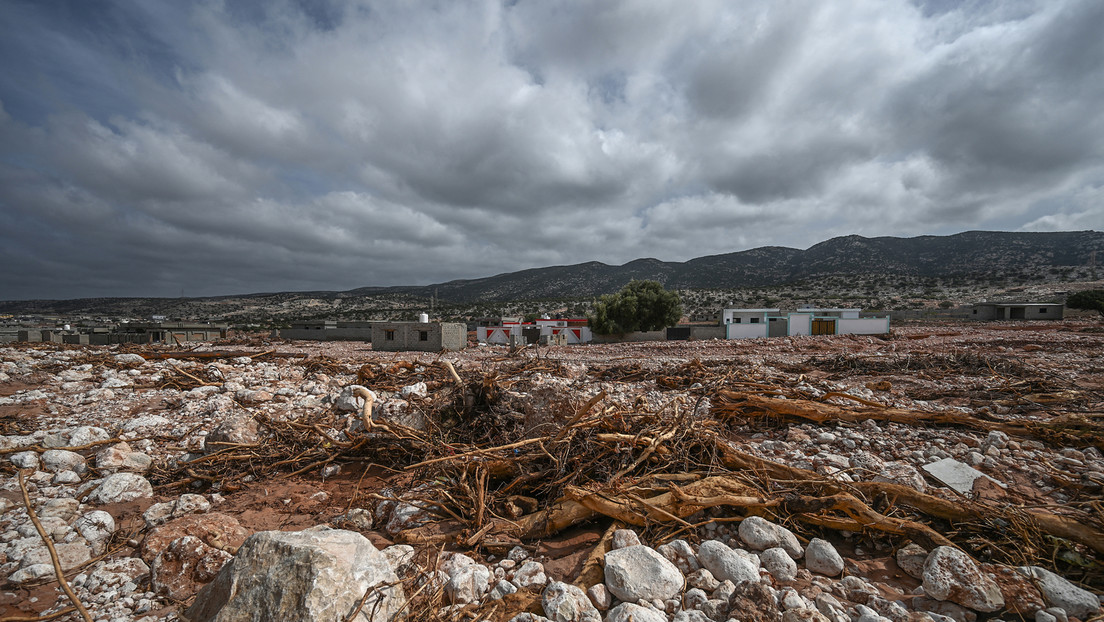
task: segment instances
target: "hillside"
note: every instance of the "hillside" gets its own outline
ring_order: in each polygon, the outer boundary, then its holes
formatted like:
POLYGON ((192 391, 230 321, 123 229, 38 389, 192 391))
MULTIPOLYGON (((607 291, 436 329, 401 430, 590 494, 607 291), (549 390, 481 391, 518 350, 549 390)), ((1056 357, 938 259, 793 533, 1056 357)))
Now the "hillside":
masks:
MULTIPOLYGON (((922 236, 913 238, 844 236, 825 241, 804 250, 781 247, 766 247, 672 263, 644 257, 616 267, 598 262, 522 270, 476 279, 458 280, 425 286, 365 287, 342 292, 284 292, 201 298, 113 298, 0 302, 0 313, 147 317, 154 314, 175 317, 245 319, 265 322, 304 318, 359 318, 408 317, 429 307, 431 296, 441 312, 470 316, 502 314, 504 302, 546 300, 585 301, 617 290, 632 279, 653 279, 670 289, 727 292, 698 298, 703 310, 725 301, 763 299, 763 288, 787 289, 791 299, 823 297, 828 293, 868 306, 895 305, 919 288, 930 299, 943 293, 933 289, 939 282, 956 284, 961 295, 972 287, 1095 280, 1098 272, 1091 264, 1094 251, 1104 263, 1104 232, 1015 233, 974 231, 948 236, 922 236), (729 296, 734 290, 745 290, 745 296, 729 296)), ((583 308, 558 306, 578 315, 583 308)))

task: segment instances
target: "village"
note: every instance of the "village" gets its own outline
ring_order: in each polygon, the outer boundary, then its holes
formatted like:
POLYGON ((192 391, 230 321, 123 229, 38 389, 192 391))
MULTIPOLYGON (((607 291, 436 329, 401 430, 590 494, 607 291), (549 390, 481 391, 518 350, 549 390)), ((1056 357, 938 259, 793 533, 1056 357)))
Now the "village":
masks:
POLYGON ((1100 323, 1088 316, 1062 319, 1062 307, 978 305, 985 320, 894 325, 852 309, 724 309, 715 325, 690 325, 602 342, 577 320, 511 318, 467 332, 465 324, 429 321, 302 325, 310 340, 278 333, 199 338, 192 330, 111 345, 18 341, 0 346, 0 447, 6 466, 0 509, 0 614, 80 620, 59 584, 60 574, 81 605, 103 620, 209 620, 215 611, 269 611, 270 619, 555 620, 828 620, 832 622, 974 622, 981 618, 1094 621, 1098 615, 1104 530, 1096 504, 1104 487, 1099 413, 1104 397, 1100 323), (328 618, 312 589, 332 593, 343 617, 328 618), (27 512, 31 507, 57 554, 57 568, 27 512), (276 593, 303 594, 293 610, 281 605, 276 593), (375 568, 371 574, 349 574, 339 568, 375 568))

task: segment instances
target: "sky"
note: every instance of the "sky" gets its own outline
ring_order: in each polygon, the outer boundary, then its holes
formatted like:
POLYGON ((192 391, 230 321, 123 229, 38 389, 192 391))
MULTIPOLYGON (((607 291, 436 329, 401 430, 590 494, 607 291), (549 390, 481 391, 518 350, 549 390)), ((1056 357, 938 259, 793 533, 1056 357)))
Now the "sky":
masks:
POLYGON ((1104 229, 1104 6, 1099 0, 982 1, 814 0, 367 2, 327 0, 126 1, 0 0, 0 299, 207 295, 427 284, 586 261, 620 264, 647 256, 671 262, 777 244, 802 249, 838 235, 889 236, 945 235, 968 230, 1037 231, 1104 229))

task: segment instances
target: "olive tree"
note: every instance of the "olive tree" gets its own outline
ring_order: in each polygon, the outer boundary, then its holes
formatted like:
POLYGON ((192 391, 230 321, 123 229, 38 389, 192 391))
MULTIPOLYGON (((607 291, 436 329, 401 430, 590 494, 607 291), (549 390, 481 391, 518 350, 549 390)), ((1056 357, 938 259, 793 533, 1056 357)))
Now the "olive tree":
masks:
POLYGON ((1104 290, 1085 290, 1069 295, 1066 301, 1066 306, 1073 309, 1090 310, 1094 310, 1104 316, 1104 290))
POLYGON ((617 293, 603 296, 596 302, 593 314, 588 317, 590 327, 596 334, 622 334, 635 331, 652 331, 676 324, 682 316, 682 305, 677 293, 665 290, 661 284, 655 281, 646 280, 642 281, 632 281, 617 293))

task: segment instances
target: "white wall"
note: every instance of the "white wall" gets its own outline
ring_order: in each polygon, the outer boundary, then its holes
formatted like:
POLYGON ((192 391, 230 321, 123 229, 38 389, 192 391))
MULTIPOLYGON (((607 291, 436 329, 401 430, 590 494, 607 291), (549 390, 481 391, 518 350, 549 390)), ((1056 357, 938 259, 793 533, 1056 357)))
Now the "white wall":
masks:
POLYGON ((797 313, 788 315, 789 319, 788 333, 790 336, 803 335, 811 335, 811 326, 812 314, 804 313, 797 313))
POLYGON ((837 334, 883 334, 889 332, 889 317, 882 318, 841 319, 837 320, 837 334))
POLYGON ((756 324, 730 324, 726 325, 728 339, 761 338, 767 337, 768 325, 764 323, 756 324))

